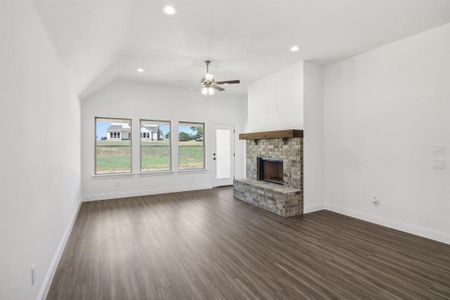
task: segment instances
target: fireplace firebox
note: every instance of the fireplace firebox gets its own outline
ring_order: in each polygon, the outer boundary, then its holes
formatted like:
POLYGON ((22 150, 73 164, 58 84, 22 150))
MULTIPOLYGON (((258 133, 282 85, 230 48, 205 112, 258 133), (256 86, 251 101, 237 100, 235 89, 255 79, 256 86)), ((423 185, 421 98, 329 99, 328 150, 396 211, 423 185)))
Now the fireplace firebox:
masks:
POLYGON ((257 157, 257 179, 260 180, 274 183, 284 185, 283 164, 283 160, 279 159, 265 158, 257 157))

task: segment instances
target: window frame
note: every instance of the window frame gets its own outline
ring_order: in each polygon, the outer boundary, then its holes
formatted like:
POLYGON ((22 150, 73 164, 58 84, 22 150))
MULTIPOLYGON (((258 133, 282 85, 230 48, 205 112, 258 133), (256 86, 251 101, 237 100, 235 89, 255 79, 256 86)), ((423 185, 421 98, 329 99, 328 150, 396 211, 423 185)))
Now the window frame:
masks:
POLYGON ((185 171, 200 171, 205 170, 207 169, 206 162, 206 122, 202 122, 184 121, 178 121, 177 125, 177 141, 178 161, 177 170, 182 172, 185 171), (179 133, 180 135, 179 127, 180 129, 180 124, 199 124, 203 125, 204 134, 203 139, 203 146, 204 150, 203 161, 203 168, 180 168, 180 144, 179 133))
POLYGON ((173 160, 172 153, 173 149, 172 136, 173 136, 172 132, 173 132, 172 123, 170 120, 166 120, 144 119, 140 119, 139 122, 139 131, 141 138, 140 136, 139 143, 139 153, 140 151, 139 160, 139 165, 140 173, 145 174, 150 173, 148 174, 157 173, 164 173, 173 171, 173 160), (169 124, 170 131, 169 146, 169 151, 170 155, 169 162, 169 168, 168 170, 164 170, 144 171, 142 169, 142 135, 141 130, 143 121, 146 122, 164 122, 169 124))
POLYGON ((107 117, 100 117, 96 116, 94 119, 94 175, 97 176, 121 175, 128 174, 133 174, 133 126, 132 119, 130 118, 107 117), (130 141, 130 171, 120 172, 119 172, 97 173, 97 120, 100 120, 98 119, 115 120, 119 120, 123 121, 124 120, 129 121, 130 127, 130 133, 129 137, 130 141))

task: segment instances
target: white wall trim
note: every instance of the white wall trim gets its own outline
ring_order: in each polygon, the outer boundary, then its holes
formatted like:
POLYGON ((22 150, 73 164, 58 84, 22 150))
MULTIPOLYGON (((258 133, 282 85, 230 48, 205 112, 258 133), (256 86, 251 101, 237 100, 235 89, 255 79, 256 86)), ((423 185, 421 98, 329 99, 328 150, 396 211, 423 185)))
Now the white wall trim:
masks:
POLYGON ((78 200, 78 206, 67 227, 63 235, 55 253, 51 262, 40 289, 36 299, 41 300, 45 300, 47 297, 52 281, 61 258, 66 245, 71 233, 79 212, 81 207, 82 202, 78 200))
POLYGON ((104 194, 87 195, 83 197, 83 202, 86 202, 102 200, 107 200, 128 197, 133 197, 151 195, 170 193, 189 191, 200 190, 212 189, 214 187, 210 184, 205 184, 203 185, 196 185, 185 187, 178 187, 166 189, 154 189, 141 191, 118 193, 117 192, 104 194))
POLYGON ((324 205, 321 203, 315 203, 313 204, 305 205, 304 210, 304 214, 306 214, 321 210, 325 209, 324 208, 324 205))
POLYGON ((395 220, 358 211, 326 203, 325 202, 325 209, 341 214, 345 215, 359 219, 405 232, 437 241, 448 244, 450 244, 450 235, 446 233, 408 223, 395 220))

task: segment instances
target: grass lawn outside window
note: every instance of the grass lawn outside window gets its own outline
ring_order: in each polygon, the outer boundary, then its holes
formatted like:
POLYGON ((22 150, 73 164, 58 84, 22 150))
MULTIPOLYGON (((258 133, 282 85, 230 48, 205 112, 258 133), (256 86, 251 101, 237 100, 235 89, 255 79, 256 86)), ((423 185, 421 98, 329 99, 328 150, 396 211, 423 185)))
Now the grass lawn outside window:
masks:
POLYGON ((95 174, 98 175, 109 174, 128 173, 132 173, 132 155, 131 146, 132 144, 131 119, 105 118, 95 118, 96 131, 95 148, 95 174))
POLYGON ((205 169, 205 123, 201 123, 179 122, 179 169, 184 170, 205 169))

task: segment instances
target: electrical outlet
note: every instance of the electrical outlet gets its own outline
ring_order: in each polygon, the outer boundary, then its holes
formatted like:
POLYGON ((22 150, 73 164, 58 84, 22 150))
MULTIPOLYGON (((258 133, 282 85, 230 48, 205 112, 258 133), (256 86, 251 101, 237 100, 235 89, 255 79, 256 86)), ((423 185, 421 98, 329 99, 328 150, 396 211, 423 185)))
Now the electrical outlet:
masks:
POLYGON ((31 267, 31 285, 34 285, 35 283, 36 276, 35 272, 36 264, 34 263, 31 267))

